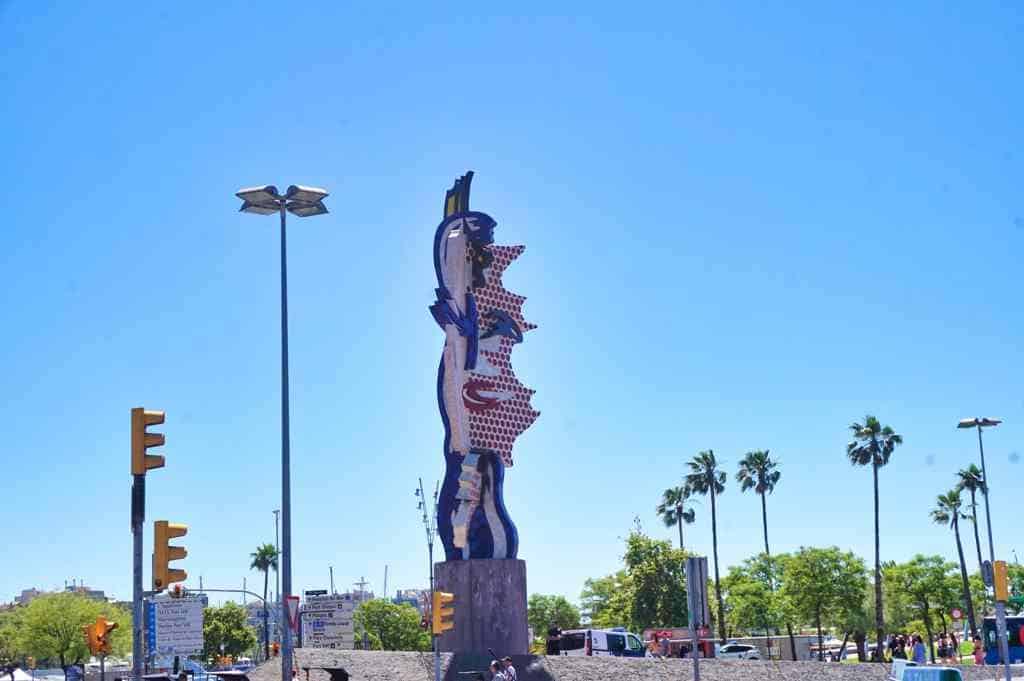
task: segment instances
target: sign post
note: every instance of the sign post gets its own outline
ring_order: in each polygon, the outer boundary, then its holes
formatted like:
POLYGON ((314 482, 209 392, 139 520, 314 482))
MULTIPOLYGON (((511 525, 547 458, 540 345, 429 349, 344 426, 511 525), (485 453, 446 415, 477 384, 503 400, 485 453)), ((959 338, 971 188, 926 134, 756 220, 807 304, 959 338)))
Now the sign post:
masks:
POLYGON ((707 596, 707 557, 691 557, 686 560, 688 619, 689 634, 691 641, 691 654, 693 658, 693 681, 700 681, 698 628, 703 633, 709 622, 709 612, 707 596))

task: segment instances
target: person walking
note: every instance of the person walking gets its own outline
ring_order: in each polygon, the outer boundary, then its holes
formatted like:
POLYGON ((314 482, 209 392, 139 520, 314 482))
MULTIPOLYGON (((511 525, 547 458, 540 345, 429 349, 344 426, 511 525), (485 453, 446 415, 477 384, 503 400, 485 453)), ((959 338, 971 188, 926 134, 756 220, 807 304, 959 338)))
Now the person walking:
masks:
POLYGON ((913 635, 912 660, 918 665, 923 665, 927 663, 926 650, 922 638, 918 635, 913 635))
POLYGON ((982 640, 979 636, 975 636, 973 640, 973 650, 974 664, 977 666, 982 666, 986 663, 984 659, 985 655, 984 646, 982 640))
POLYGON ((496 660, 492 660, 489 666, 489 669, 491 673, 491 681, 507 681, 507 678, 503 672, 501 664, 496 660))
POLYGON ((503 671, 506 681, 517 681, 517 673, 512 663, 512 659, 510 656, 506 656, 502 659, 503 667, 503 671))

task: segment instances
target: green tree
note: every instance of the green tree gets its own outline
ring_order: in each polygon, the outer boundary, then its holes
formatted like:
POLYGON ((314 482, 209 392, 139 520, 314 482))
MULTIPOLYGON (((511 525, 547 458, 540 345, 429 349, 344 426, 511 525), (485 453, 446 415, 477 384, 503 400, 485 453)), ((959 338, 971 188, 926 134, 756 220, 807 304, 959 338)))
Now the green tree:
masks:
POLYGON ((936 524, 947 525, 953 530, 957 550, 962 586, 962 593, 967 612, 972 638, 978 636, 973 602, 959 529, 959 520, 970 518, 961 509, 961 499, 959 490, 955 489, 937 497, 936 506, 931 512, 931 518, 936 524))
POLYGON ((770 558, 765 553, 746 560, 740 565, 731 567, 723 582, 726 606, 729 613, 730 620, 736 630, 751 635, 763 633, 769 638, 780 620, 778 604, 774 588, 774 568, 770 558))
POLYGON ((229 601, 218 607, 209 607, 204 610, 203 634, 204 638, 203 656, 209 662, 215 657, 222 654, 237 657, 251 651, 257 644, 256 632, 247 623, 247 614, 244 608, 236 603, 229 601))
POLYGON ((706 496, 710 496, 711 510, 713 547, 714 580, 718 612, 718 625, 721 642, 725 644, 726 632, 725 611, 719 574, 716 503, 716 497, 725 491, 726 473, 718 468, 718 463, 712 450, 700 451, 688 464, 690 471, 685 478, 687 488, 693 492, 706 496))
POLYGON ((596 628, 608 628, 632 622, 633 585, 628 573, 624 568, 611 575, 598 578, 588 578, 584 583, 580 598, 582 622, 596 628))
POLYGON ((770 555, 768 532, 766 504, 766 495, 772 493, 782 474, 777 469, 777 462, 773 461, 769 454, 769 450, 749 451, 740 462, 736 478, 740 484, 741 492, 753 489, 760 497, 762 509, 762 519, 765 554, 770 555))
POLYGON ((0 664, 8 664, 25 657, 21 645, 22 616, 24 608, 17 606, 4 610, 0 610, 0 664))
POLYGON ((880 468, 887 465, 896 446, 901 445, 904 439, 889 426, 882 426, 877 418, 867 414, 863 423, 855 422, 849 426, 854 439, 847 446, 847 455, 852 465, 865 466, 870 465, 872 469, 873 481, 875 559, 874 564, 875 596, 875 620, 877 643, 873 658, 877 662, 884 661, 881 644, 884 640, 883 598, 881 560, 880 555, 879 496, 878 472, 880 468))
POLYGON ((645 628, 684 625, 687 621, 685 562, 687 555, 683 550, 673 548, 670 542, 653 539, 635 530, 627 538, 624 559, 626 570, 630 577, 632 601, 630 623, 637 631, 645 628))
POLYGON ((534 636, 542 638, 546 636, 548 629, 556 627, 560 629, 573 629, 580 626, 580 610, 562 595, 553 595, 533 594, 529 597, 527 609, 527 619, 534 632, 534 636))
POLYGON ((685 485, 667 489, 663 492, 662 499, 656 508, 657 513, 667 527, 677 526, 679 535, 679 548, 684 550, 683 523, 693 524, 695 517, 695 509, 687 504, 690 492, 685 485))
POLYGON ((264 652, 265 659, 270 659, 269 642, 268 609, 267 601, 269 580, 269 570, 278 570, 278 555, 274 544, 267 543, 257 547, 256 551, 251 554, 251 561, 250 568, 262 572, 264 577, 263 600, 263 618, 264 652))
POLYGON ((61 592, 37 597, 24 607, 20 622, 21 630, 18 645, 24 655, 57 661, 65 672, 70 664, 79 663, 88 660, 90 656, 83 634, 83 627, 94 624, 97 618, 102 616, 118 624, 118 628, 110 635, 113 654, 123 655, 131 646, 131 632, 130 617, 126 611, 109 603, 94 600, 73 592, 61 592))
POLYGON ((353 622, 356 637, 360 638, 365 631, 371 640, 371 648, 375 649, 395 651, 427 651, 431 649, 430 633, 421 628, 421 616, 416 608, 408 604, 395 604, 383 599, 374 599, 362 602, 354 613, 353 622))
POLYGON ((971 464, 958 472, 959 481, 957 487, 961 491, 967 490, 971 498, 969 506, 975 541, 978 568, 980 571, 983 561, 978 526, 978 519, 976 497, 978 492, 986 493, 984 476, 980 468, 976 464, 971 464))
POLYGON ((819 648, 819 659, 822 659, 823 626, 844 609, 844 602, 862 594, 866 582, 864 561, 850 552, 842 552, 837 547, 825 548, 803 547, 787 562, 782 590, 790 601, 801 618, 814 624, 817 632, 819 648))
POLYGON ((956 566, 946 562, 939 556, 926 556, 918 554, 908 562, 899 564, 893 563, 887 564, 884 577, 890 584, 889 592, 899 598, 904 599, 909 610, 923 625, 926 632, 931 660, 934 663, 932 610, 945 599, 939 594, 948 588, 947 576, 956 566))

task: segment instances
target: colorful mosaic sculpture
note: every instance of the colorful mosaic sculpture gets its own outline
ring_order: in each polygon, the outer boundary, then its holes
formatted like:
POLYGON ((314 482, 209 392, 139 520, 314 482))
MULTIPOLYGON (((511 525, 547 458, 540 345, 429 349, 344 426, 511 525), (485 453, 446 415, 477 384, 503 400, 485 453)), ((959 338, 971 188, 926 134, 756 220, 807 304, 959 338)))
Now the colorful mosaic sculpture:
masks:
POLYGON ((436 302, 429 308, 446 335, 437 383, 439 407, 444 424, 446 473, 438 502, 438 530, 449 561, 475 558, 516 558, 519 537, 503 503, 504 470, 512 465, 513 442, 540 415, 529 405, 532 392, 516 379, 510 363, 511 350, 533 326, 523 319, 521 308, 526 298, 507 292, 501 282, 502 273, 523 251, 525 247, 493 245, 494 220, 487 214, 468 210, 472 172, 465 173, 445 195, 444 218, 434 234, 434 264, 438 282, 436 302))

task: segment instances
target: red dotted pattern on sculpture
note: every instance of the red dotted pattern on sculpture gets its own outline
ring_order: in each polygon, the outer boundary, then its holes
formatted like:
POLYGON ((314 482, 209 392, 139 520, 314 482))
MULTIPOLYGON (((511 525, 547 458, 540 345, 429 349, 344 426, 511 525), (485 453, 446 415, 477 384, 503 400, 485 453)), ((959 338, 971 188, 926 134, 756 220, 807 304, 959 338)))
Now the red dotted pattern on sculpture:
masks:
MULTIPOLYGON (((496 352, 480 351, 490 364, 499 370, 499 376, 482 378, 493 386, 493 390, 511 393, 511 398, 500 402, 496 407, 477 411, 467 410, 472 447, 497 452, 506 466, 513 466, 512 450, 515 439, 531 425, 540 414, 530 406, 530 399, 534 391, 523 386, 515 376, 509 360, 514 342, 509 338, 501 336, 499 348, 496 352)), ((486 313, 491 310, 503 310, 516 322, 524 333, 537 327, 525 321, 522 315, 522 306, 526 299, 506 291, 501 280, 502 273, 524 250, 525 246, 501 246, 491 245, 490 250, 495 258, 486 273, 488 285, 474 290, 479 316, 479 330, 481 335, 487 331, 489 324, 486 313)))

